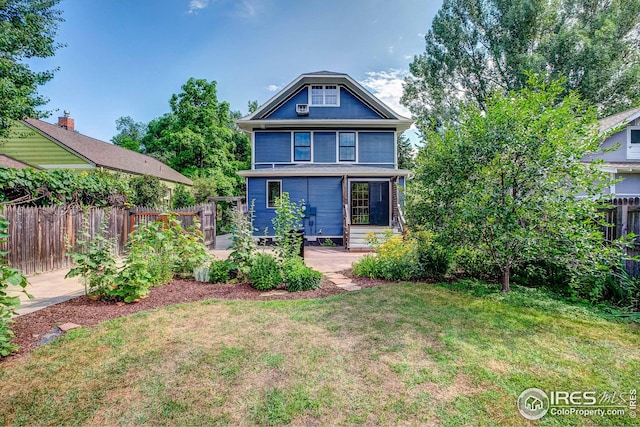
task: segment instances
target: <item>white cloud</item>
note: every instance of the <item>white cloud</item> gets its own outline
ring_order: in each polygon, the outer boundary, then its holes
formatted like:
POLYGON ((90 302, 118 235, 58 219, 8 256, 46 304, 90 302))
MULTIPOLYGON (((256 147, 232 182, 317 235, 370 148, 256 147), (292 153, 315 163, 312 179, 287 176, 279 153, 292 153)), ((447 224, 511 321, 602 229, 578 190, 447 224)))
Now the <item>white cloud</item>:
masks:
POLYGON ((236 13, 239 17, 247 19, 255 17, 259 13, 262 8, 262 4, 253 0, 243 0, 237 4, 236 9, 236 13))
POLYGON ((201 10, 207 8, 211 0, 190 0, 188 13, 192 14, 196 14, 201 10))
POLYGON ((281 86, 275 85, 276 84, 272 84, 270 85, 269 85, 265 88, 270 92, 275 92, 281 89, 281 86))
POLYGON ((394 46, 392 45, 388 47, 387 50, 390 54, 393 54, 394 52, 394 46))
POLYGON ((400 103, 403 92, 403 85, 404 77, 408 75, 408 71, 399 69, 390 69, 386 71, 374 71, 366 73, 367 78, 359 82, 367 88, 379 99, 396 112, 406 117, 411 117, 410 111, 400 103))

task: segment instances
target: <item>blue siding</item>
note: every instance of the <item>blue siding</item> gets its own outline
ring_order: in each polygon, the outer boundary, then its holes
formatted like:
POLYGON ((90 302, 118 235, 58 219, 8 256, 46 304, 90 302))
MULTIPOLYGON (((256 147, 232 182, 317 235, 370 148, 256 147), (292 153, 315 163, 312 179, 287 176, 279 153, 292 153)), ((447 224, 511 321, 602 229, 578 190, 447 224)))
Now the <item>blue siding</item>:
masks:
POLYGON ((377 113, 365 104, 343 87, 340 87, 340 107, 335 107, 313 106, 309 105, 309 114, 305 116, 298 116, 296 112, 296 104, 309 104, 308 91, 308 87, 305 87, 271 113, 266 119, 298 119, 302 120, 309 119, 379 119, 380 117, 377 113))
POLYGON ((336 132, 315 132, 313 137, 314 151, 314 162, 336 163, 336 132))
MULTIPOLYGON (((322 236, 342 236, 342 189, 340 177, 295 177, 291 178, 282 178, 282 191, 289 193, 291 200, 296 201, 304 200, 307 208, 316 207, 316 214, 304 219, 305 234, 314 236, 322 229, 322 236)), ((271 220, 275 215, 275 209, 266 209, 266 182, 271 178, 248 178, 247 194, 248 202, 254 201, 254 225, 257 229, 255 236, 263 236, 265 227, 268 227, 268 235, 273 235, 271 220)))
POLYGON ((358 163, 394 163, 394 132, 360 132, 358 135, 358 163))
POLYGON ((254 137, 255 139, 255 163, 280 162, 291 162, 291 132, 256 132, 254 137))

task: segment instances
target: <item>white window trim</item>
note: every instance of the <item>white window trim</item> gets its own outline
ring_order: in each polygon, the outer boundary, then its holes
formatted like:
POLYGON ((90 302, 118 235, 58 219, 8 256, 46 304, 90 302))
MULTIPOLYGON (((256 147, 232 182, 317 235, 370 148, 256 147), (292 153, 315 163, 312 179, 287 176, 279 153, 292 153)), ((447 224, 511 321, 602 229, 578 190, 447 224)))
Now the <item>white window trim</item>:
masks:
POLYGON ((336 131, 336 163, 353 164, 358 163, 358 136, 359 132, 355 131, 336 131), (340 139, 339 137, 340 133, 355 133, 354 159, 353 161, 349 160, 340 160, 340 139))
POLYGON ((305 164, 314 162, 313 149, 313 131, 300 130, 302 131, 291 131, 291 155, 292 163, 296 164, 299 163, 305 164), (310 160, 295 160, 295 133, 309 133, 310 139, 310 160))
POLYGON ((275 205, 274 207, 269 206, 269 183, 274 182, 275 182, 279 183, 280 191, 279 199, 280 198, 282 197, 282 180, 267 180, 266 183, 266 208, 269 209, 276 209, 275 205))
POLYGON ((308 105, 311 107, 340 107, 340 100, 341 96, 340 85, 336 84, 310 84, 308 87, 308 105), (336 86, 336 94, 337 100, 336 104, 325 104, 326 98, 326 86, 336 86), (312 88, 315 86, 321 86, 322 90, 323 104, 314 104, 312 101, 312 88))
POLYGON ((640 131, 640 126, 627 126, 627 136, 626 143, 627 141, 626 158, 629 160, 636 160, 640 159, 640 154, 634 151, 633 155, 629 155, 631 154, 630 150, 633 146, 636 150, 640 150, 640 144, 631 144, 631 131, 640 131))

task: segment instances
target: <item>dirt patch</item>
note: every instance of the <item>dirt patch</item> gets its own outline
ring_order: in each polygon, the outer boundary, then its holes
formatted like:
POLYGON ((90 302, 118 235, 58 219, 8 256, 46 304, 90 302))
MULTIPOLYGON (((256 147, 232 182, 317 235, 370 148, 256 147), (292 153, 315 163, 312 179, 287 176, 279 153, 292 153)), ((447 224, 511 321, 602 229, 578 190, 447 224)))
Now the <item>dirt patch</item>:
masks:
MULTIPOLYGON (((247 284, 210 284, 177 278, 171 283, 152 289, 148 297, 132 304, 118 304, 113 302, 95 301, 85 295, 17 317, 11 327, 15 334, 13 342, 21 347, 15 355, 0 360, 0 363, 24 354, 35 348, 45 335, 57 329, 58 325, 69 322, 84 326, 92 326, 107 320, 132 314, 142 311, 175 304, 210 299, 251 300, 286 300, 323 298, 347 292, 324 279, 320 288, 312 291, 294 292, 280 292, 273 295, 264 295, 264 292, 256 290, 247 284)), ((368 280, 362 287, 372 287, 381 283, 368 280)), ((284 284, 276 290, 284 291, 284 284)))

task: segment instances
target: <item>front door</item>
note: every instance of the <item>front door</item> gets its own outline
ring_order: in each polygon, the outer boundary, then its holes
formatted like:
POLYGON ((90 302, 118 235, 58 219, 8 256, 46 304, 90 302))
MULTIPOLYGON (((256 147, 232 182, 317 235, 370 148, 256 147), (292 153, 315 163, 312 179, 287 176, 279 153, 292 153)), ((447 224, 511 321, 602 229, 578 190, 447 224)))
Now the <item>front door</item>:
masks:
POLYGON ((352 225, 364 225, 385 226, 389 225, 389 181, 360 181, 358 182, 351 182, 351 221, 352 225))

